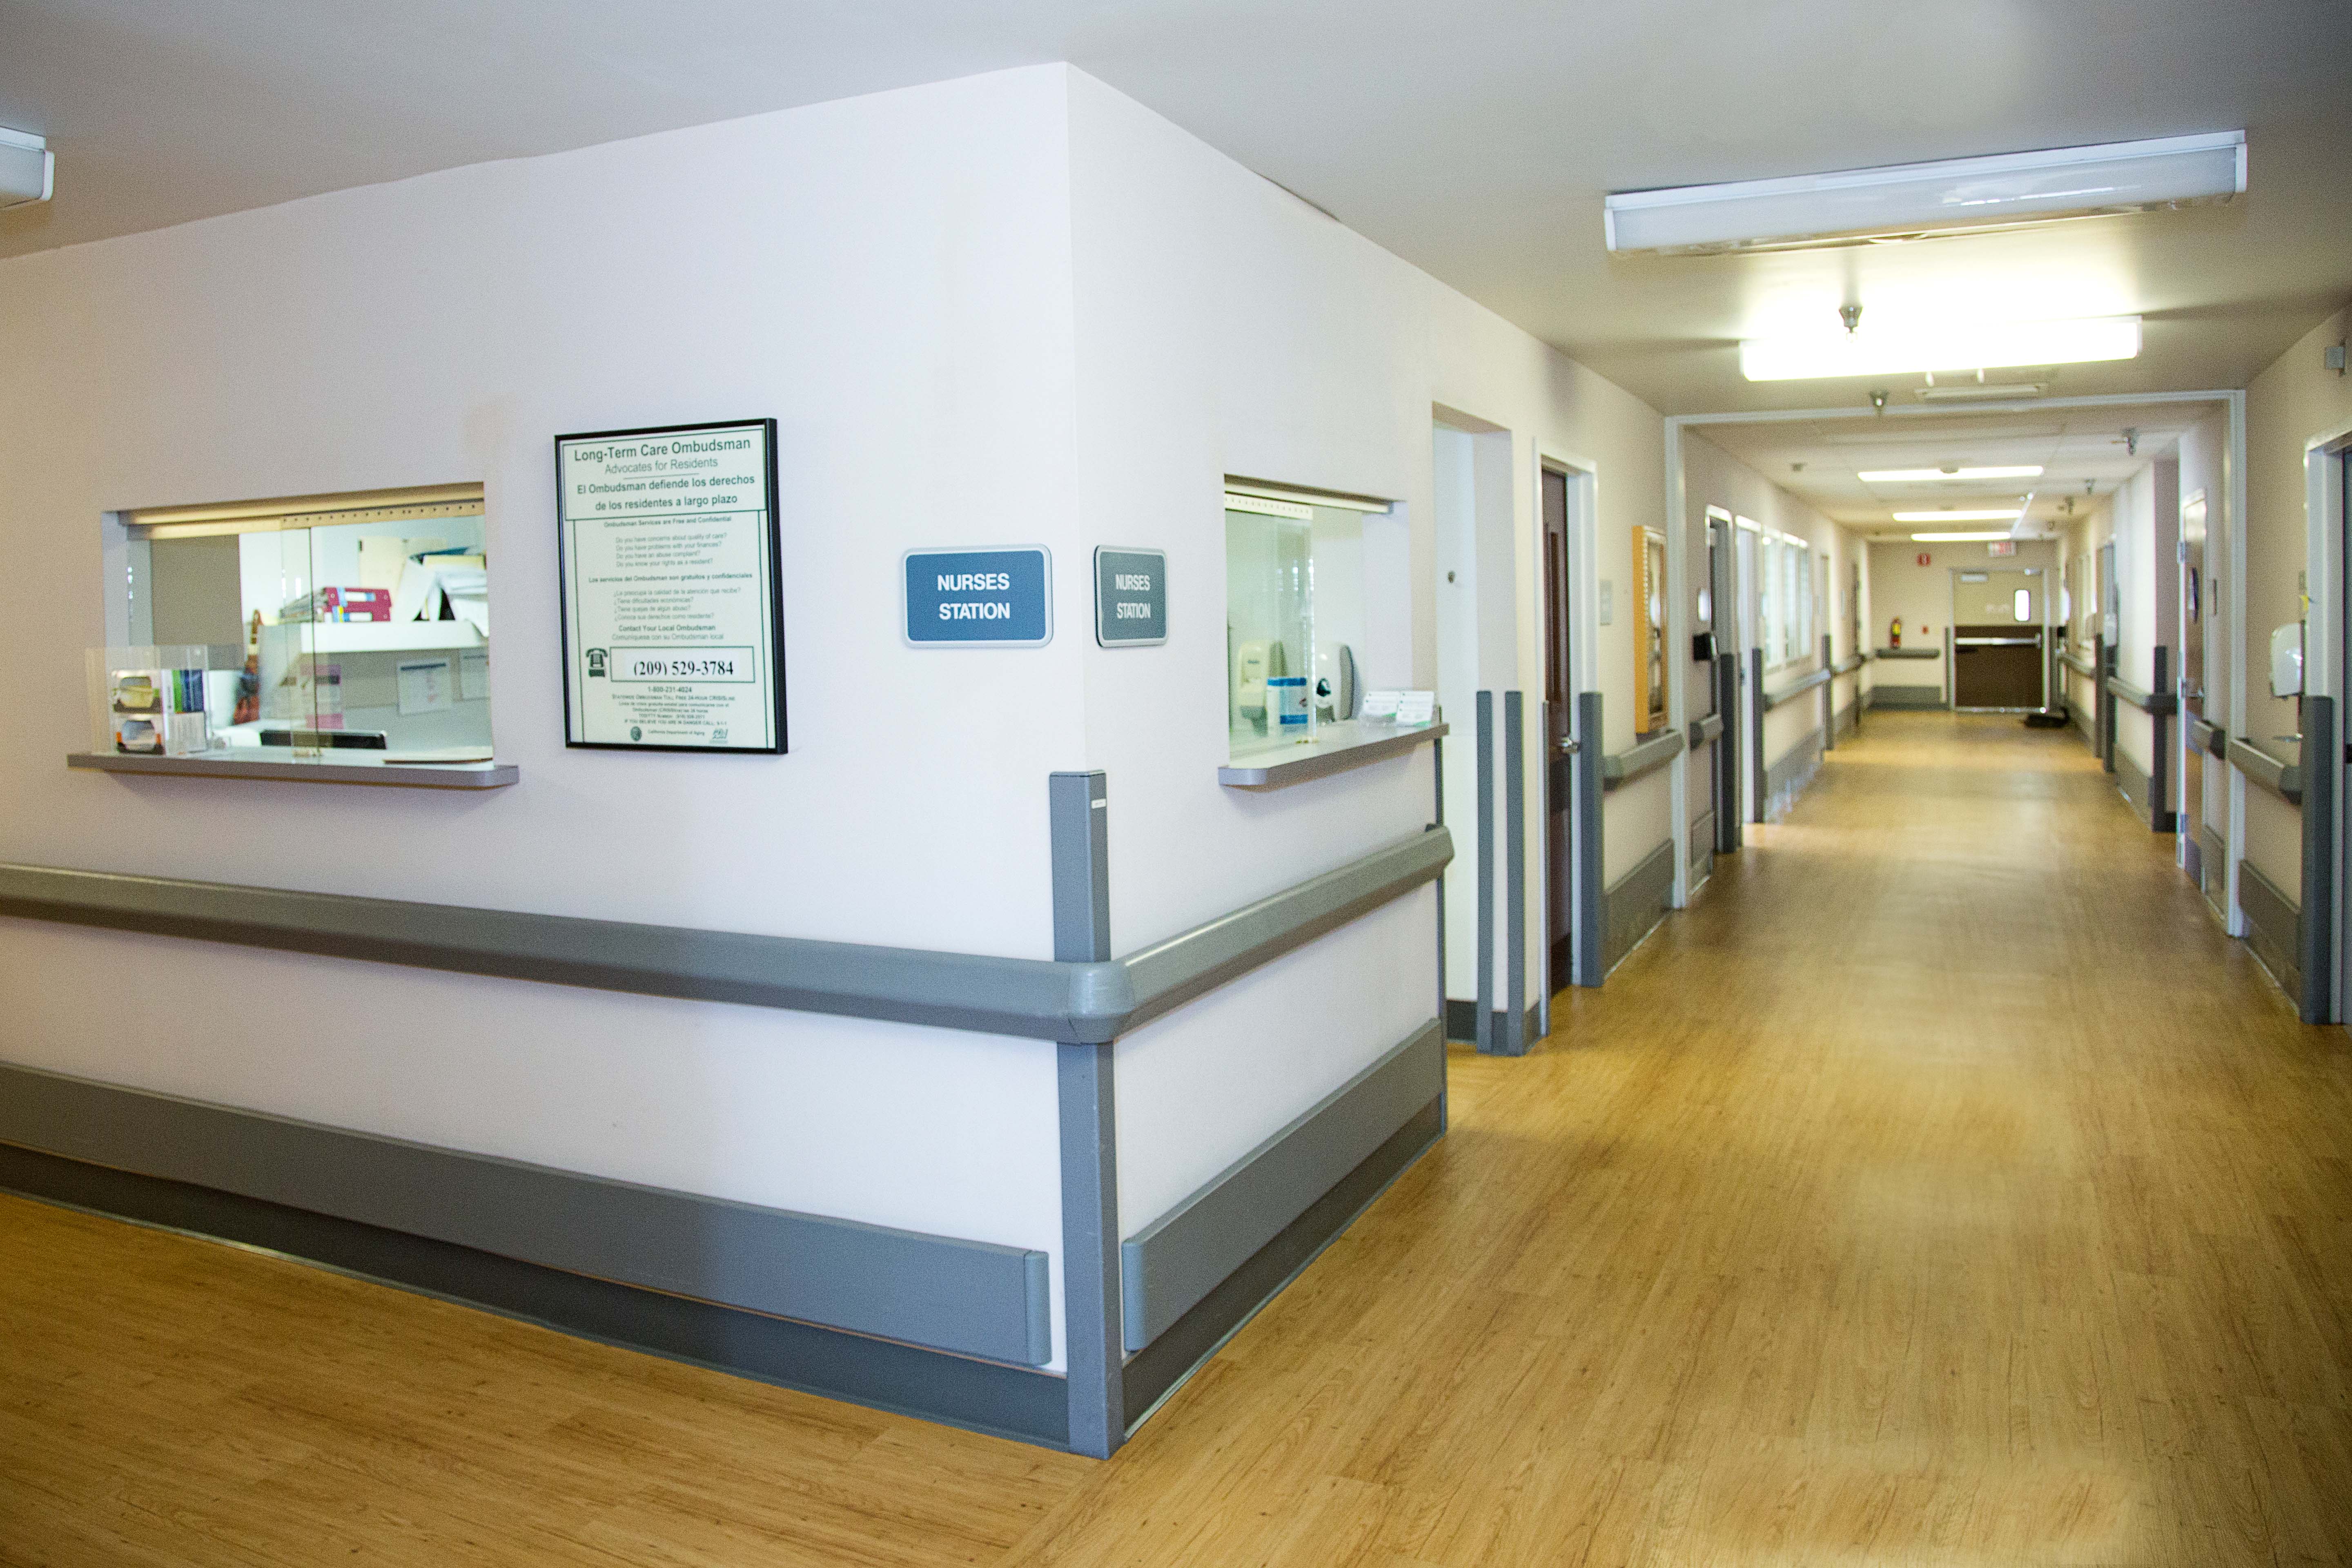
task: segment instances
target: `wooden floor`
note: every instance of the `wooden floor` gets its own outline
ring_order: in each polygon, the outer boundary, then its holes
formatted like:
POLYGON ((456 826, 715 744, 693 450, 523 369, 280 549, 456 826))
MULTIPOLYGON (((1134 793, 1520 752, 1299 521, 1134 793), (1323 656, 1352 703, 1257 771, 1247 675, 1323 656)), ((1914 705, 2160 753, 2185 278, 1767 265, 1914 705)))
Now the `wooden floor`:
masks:
POLYGON ((226 1247, 0 1198, 0 1560, 9 1563, 823 1564, 2337 1564, 2352 1557, 2352 1048, 2342 1030, 2305 1029, 2067 732, 2027 731, 2013 720, 1890 713, 1837 752, 1785 824, 1764 830, 1598 992, 1564 1000, 1554 1036, 1523 1061, 1453 1058, 1453 1133, 1110 1462, 1099 1465, 691 1370, 226 1247))

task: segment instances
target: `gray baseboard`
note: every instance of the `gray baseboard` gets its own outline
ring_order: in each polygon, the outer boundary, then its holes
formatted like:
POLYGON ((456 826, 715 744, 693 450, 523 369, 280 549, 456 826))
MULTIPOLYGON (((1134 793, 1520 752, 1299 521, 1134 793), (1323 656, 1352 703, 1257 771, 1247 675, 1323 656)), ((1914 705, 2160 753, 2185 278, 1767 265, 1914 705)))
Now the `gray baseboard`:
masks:
POLYGON ((1329 1245, 1444 1132, 1444 1101, 1441 1098, 1426 1103, 1391 1138, 1144 1350, 1126 1362, 1123 1382, 1126 1420, 1129 1432, 1329 1245))
POLYGON ((0 1190, 197 1236, 225 1239, 586 1338, 833 1398, 1055 1447, 1068 1445, 1065 1380, 1043 1372, 913 1346, 643 1289, 240 1195, 0 1143, 0 1190))
POLYGON ((2298 905, 2248 860, 2241 863, 2239 880, 2239 908, 2245 917, 2247 928, 2245 941, 2259 961, 2290 999, 2300 999, 2302 993, 2301 949, 2301 919, 2298 905))
POLYGON ((1768 769, 1766 773, 1767 821, 1775 820, 1784 815, 1821 766, 1824 754, 1822 733, 1817 730, 1801 741, 1768 769))
POLYGON ((1693 820, 1688 830, 1688 885, 1692 892, 1711 878, 1716 849, 1715 843, 1717 829, 1716 813, 1710 808, 1693 820))
POLYGON ((2113 760, 2115 777, 2118 787, 2141 820, 2150 823, 2152 831, 2162 833, 2174 831, 2177 821, 2175 814, 2167 811, 2160 819, 2151 820, 2151 778, 2131 758, 2118 748, 2113 760))
POLYGON ((0 1143, 273 1204, 598 1279, 984 1359, 1035 1365, 1052 1356, 1045 1253, 871 1226, 625 1183, 0 1064, 0 1143))
POLYGON ((2200 823, 2197 827, 2195 837, 2200 851, 2200 888, 2210 904, 2219 912, 2227 907, 2227 846, 2225 840, 2209 826, 2200 823))
POLYGON ((1833 722, 1833 735, 1840 741, 1859 731, 1859 700, 1836 710, 1833 722))
MULTIPOLYGON (((1445 1004, 1444 1032, 1447 1042, 1475 1045, 1477 1041, 1475 1001, 1450 997, 1445 1004)), ((1530 1004, 1527 1008, 1523 1037, 1531 1042, 1541 1037, 1539 1005, 1530 1004)), ((1500 1039, 1507 1037, 1507 1010, 1496 1009, 1494 1020, 1494 1038, 1500 1039)), ((1565 976, 1554 975, 1555 988, 1564 988, 1569 982, 1565 976)))
POLYGON ((1905 710, 1941 710, 1948 707, 1941 686, 1904 686, 1881 683, 1874 686, 1871 694, 1870 706, 1874 709, 1905 710))
POLYGON ((1670 840, 1656 847, 1604 893, 1606 920, 1603 972, 1613 969, 1659 922, 1670 908, 1675 841, 1670 840))
POLYGON ((1126 1348, 1132 1352, 1148 1347, 1381 1147, 1445 1089, 1445 1060, 1440 1024, 1433 1020, 1121 1245, 1123 1324, 1126 1348))

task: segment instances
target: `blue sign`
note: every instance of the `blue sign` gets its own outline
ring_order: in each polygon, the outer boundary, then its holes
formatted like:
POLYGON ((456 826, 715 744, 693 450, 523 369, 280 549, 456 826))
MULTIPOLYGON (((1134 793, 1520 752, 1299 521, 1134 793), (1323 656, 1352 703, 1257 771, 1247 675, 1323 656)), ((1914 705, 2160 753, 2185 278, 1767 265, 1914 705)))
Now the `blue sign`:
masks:
POLYGON ((918 646, 1041 646, 1051 639, 1050 555, 1043 546, 1019 546, 978 550, 911 551, 903 558, 907 642, 918 646))
POLYGON ((1102 546, 1096 551, 1097 632, 1098 644, 1105 647, 1155 646, 1167 641, 1166 555, 1163 551, 1102 546))

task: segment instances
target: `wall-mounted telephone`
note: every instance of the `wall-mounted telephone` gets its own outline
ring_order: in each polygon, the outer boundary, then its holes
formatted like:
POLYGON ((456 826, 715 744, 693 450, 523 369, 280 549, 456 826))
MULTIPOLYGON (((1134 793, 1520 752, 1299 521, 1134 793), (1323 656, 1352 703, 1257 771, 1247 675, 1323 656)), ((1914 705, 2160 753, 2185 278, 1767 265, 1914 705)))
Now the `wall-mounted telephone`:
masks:
POLYGON ((1348 645, 1337 644, 1318 650, 1314 695, 1320 717, 1340 721, 1356 717, 1359 686, 1355 659, 1348 645))

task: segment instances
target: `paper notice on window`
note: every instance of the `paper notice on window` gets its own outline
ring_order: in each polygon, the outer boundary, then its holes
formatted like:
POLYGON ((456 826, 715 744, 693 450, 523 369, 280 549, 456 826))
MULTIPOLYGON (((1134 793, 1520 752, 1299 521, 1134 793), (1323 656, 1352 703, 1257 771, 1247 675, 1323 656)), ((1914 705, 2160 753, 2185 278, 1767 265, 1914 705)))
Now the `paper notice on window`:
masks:
POLYGON ((1370 690, 1364 694, 1360 710, 1360 717, 1368 721, 1410 727, 1429 725, 1434 717, 1435 692, 1425 690, 1370 690))
POLYGON ((783 751, 780 581, 775 552, 772 421, 678 428, 557 438, 567 682, 567 740, 572 745, 767 752, 783 751))
POLYGON ((397 664, 397 711, 404 717, 447 710, 455 705, 451 663, 446 657, 428 659, 404 659, 397 664))
POLYGON ((487 651, 466 651, 458 655, 458 696, 460 700, 487 700, 489 696, 489 657, 487 651))

